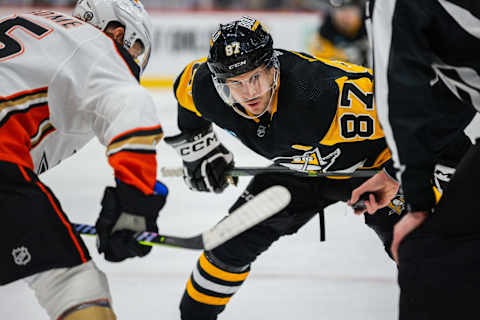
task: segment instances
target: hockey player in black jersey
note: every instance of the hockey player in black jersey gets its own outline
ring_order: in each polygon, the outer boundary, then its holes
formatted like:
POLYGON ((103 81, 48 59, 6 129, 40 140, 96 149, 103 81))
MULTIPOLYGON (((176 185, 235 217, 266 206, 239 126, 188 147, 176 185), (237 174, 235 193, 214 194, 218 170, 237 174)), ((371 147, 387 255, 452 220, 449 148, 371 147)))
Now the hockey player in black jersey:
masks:
MULTIPOLYGON (((221 192, 228 186, 225 170, 233 166, 233 155, 221 144, 212 128, 212 122, 230 132, 253 151, 278 164, 300 171, 337 171, 352 172, 361 168, 390 169, 391 157, 377 118, 373 96, 372 74, 369 69, 351 64, 318 59, 303 53, 273 48, 272 37, 257 20, 245 17, 219 27, 212 37, 209 57, 197 60, 189 64, 177 78, 173 89, 178 103, 178 126, 182 133, 164 140, 175 147, 183 159, 185 180, 192 190, 221 192)), ((244 192, 233 205, 230 212, 258 193, 272 185, 284 185, 292 193, 292 201, 286 209, 215 249, 202 254, 188 282, 180 306, 182 320, 215 319, 248 276, 252 262, 274 242, 284 235, 293 234, 318 213, 322 214, 326 206, 349 199, 350 191, 366 179, 355 178, 339 179, 294 177, 290 175, 265 174, 255 176, 244 192)), ((385 208, 375 215, 365 217, 365 223, 375 230, 387 249, 390 245, 392 226, 400 217, 389 208, 385 208)), ((391 191, 397 193, 398 186, 391 191)))
POLYGON ((330 0, 331 9, 327 13, 325 17, 322 13, 321 19, 321 23, 309 44, 309 52, 316 57, 335 60, 340 60, 361 65, 368 66, 370 62, 370 50, 368 43, 367 35, 364 23, 364 0, 330 0))
MULTIPOLYGON (((480 46, 480 1, 440 0, 410 1, 406 0, 371 1, 369 14, 373 39, 376 88, 376 98, 379 116, 399 171, 398 178, 402 183, 405 198, 409 211, 395 227, 392 251, 399 263, 400 307, 400 319, 466 319, 478 316, 477 297, 480 284, 480 259, 478 253, 480 246, 480 223, 478 193, 480 151, 478 143, 467 152, 458 152, 455 156, 461 160, 455 171, 452 167, 442 178, 451 180, 439 202, 431 190, 432 183, 431 174, 439 168, 435 165, 436 153, 449 148, 448 144, 461 134, 480 107, 480 59, 478 53, 480 46)), ((377 184, 375 189, 368 183, 357 189, 351 200, 355 201, 362 192, 376 192, 384 179, 373 177, 377 184)), ((366 201, 371 212, 379 207, 366 201)))

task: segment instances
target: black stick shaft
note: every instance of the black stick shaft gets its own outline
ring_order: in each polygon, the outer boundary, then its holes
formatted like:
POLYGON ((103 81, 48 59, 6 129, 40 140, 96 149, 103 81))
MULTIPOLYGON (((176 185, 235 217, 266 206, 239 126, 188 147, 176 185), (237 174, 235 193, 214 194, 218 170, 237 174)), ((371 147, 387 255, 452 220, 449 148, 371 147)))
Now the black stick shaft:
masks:
MULTIPOLYGON (((140 232, 134 235, 134 237, 138 242, 144 245, 150 246, 157 245, 165 245, 182 248, 193 249, 204 249, 203 241, 201 235, 193 237, 181 237, 166 235, 159 234, 152 232, 140 232)), ((72 225, 80 234, 87 235, 96 235, 97 233, 95 228, 93 225, 72 223, 72 225)))
POLYGON ((293 170, 286 167, 276 166, 270 167, 236 167, 227 171, 226 174, 232 176, 252 176, 260 174, 269 174, 273 173, 286 174, 305 177, 371 177, 380 171, 378 170, 357 170, 353 172, 335 172, 309 171, 305 172, 293 170))

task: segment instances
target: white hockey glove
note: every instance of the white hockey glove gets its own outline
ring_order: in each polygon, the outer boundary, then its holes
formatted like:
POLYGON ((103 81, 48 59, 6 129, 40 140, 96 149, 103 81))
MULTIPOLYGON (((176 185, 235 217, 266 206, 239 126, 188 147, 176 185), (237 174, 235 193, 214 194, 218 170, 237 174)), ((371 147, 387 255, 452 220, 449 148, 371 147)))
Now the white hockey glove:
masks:
MULTIPOLYGON (((233 154, 224 147, 219 141, 211 126, 192 132, 183 132, 175 136, 165 137, 164 141, 175 149, 182 158, 184 169, 184 181, 191 190, 221 193, 230 184, 225 174, 226 170, 233 168, 234 164, 233 158, 233 154)), ((238 177, 232 177, 233 184, 237 185, 238 177)))

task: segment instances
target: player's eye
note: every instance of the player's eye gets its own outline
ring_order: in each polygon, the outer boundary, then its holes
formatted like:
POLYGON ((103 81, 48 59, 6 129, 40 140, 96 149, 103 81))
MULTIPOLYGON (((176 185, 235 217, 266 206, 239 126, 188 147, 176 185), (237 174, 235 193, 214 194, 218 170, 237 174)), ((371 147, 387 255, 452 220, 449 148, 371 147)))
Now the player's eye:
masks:
POLYGON ((242 86, 242 82, 238 81, 228 81, 227 84, 231 87, 238 87, 242 86))
POLYGON ((256 73, 250 78, 250 82, 252 83, 258 81, 260 78, 260 73, 258 72, 256 73))

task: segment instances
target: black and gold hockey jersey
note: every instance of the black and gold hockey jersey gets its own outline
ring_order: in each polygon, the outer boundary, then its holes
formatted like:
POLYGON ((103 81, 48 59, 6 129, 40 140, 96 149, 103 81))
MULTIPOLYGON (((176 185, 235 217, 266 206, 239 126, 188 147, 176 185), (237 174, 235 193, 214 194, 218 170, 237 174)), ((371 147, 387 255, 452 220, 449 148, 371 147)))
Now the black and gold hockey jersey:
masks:
POLYGON ((258 119, 247 119, 239 115, 219 97, 212 81, 205 58, 194 61, 187 66, 178 77, 174 85, 174 92, 179 105, 178 116, 178 125, 181 131, 191 131, 207 126, 212 122, 234 135, 253 151, 277 163, 299 171, 353 171, 359 168, 376 168, 385 165, 391 157, 384 138, 384 134, 378 121, 373 96, 372 71, 366 68, 342 62, 319 59, 303 53, 276 49, 275 53, 280 61, 280 80, 278 89, 272 100, 273 106, 271 114, 267 113, 258 119))

